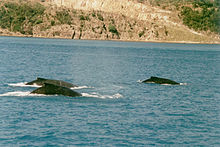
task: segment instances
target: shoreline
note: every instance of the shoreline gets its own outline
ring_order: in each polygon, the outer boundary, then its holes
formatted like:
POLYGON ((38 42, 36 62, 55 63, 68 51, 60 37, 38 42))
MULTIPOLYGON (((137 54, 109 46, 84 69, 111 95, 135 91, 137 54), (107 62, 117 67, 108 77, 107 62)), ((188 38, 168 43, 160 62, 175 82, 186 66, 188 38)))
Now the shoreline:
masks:
POLYGON ((179 44, 207 44, 220 45, 220 42, 210 43, 212 42, 201 42, 185 41, 171 41, 151 40, 148 41, 144 40, 129 40, 115 39, 111 39, 107 40, 103 39, 74 39, 62 37, 39 37, 24 35, 13 35, 1 34, 0 37, 11 37, 30 38, 34 38, 51 39, 57 39, 74 40, 81 40, 98 41, 108 41, 125 42, 134 42, 151 43, 162 43, 179 44))
POLYGON ((87 40, 114 41, 128 42, 161 43, 195 44, 220 44, 220 36, 219 32, 204 31, 200 30, 197 31, 183 24, 182 18, 179 17, 179 11, 165 11, 161 8, 153 6, 149 4, 142 4, 133 0, 132 1, 126 0, 126 2, 119 0, 121 2, 108 0, 108 2, 103 2, 103 0, 97 0, 97 2, 107 3, 104 10, 102 5, 95 6, 96 9, 90 9, 92 2, 87 3, 88 7, 83 7, 81 1, 71 1, 70 3, 75 4, 75 2, 80 5, 68 7, 64 5, 59 6, 54 2, 45 2, 39 3, 39 0, 31 0, 37 2, 29 5, 28 2, 21 3, 14 1, 12 3, 16 9, 15 10, 7 6, 8 2, 5 0, 0 4, 4 7, 1 11, 4 19, 1 27, 0 28, 0 36, 28 37, 39 38, 62 39, 87 40), (25 9, 25 7, 30 7, 27 14, 25 9), (116 10, 110 9, 117 4, 116 10), (10 24, 9 18, 12 18, 12 23, 10 24), (130 10, 126 7, 124 6, 129 6, 130 10), (23 19, 15 19, 18 17, 23 19), (24 14, 19 12, 25 12, 24 14))

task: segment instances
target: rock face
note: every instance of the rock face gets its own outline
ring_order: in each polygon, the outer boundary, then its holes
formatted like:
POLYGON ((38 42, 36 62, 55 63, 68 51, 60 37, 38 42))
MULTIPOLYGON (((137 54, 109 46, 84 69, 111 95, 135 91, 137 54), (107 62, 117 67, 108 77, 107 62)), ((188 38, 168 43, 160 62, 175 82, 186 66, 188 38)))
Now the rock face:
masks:
POLYGON ((60 95, 74 97, 78 97, 82 96, 81 94, 70 89, 65 87, 55 85, 47 83, 43 83, 45 84, 41 87, 31 92, 33 94, 37 94, 52 95, 60 95))
POLYGON ((35 80, 27 83, 26 85, 36 85, 43 86, 46 82, 48 84, 52 84, 58 86, 67 87, 65 88, 70 88, 77 87, 77 86, 67 82, 59 80, 47 79, 42 78, 38 78, 35 80))
POLYGON ((145 83, 149 83, 164 84, 177 85, 181 84, 174 81, 168 79, 156 77, 151 77, 151 78, 141 82, 145 83))
MULTIPOLYGON (((191 42, 198 42, 219 43, 220 39, 219 35, 212 34, 210 35, 199 33, 190 29, 182 24, 182 21, 179 16, 177 11, 168 10, 164 10, 157 7, 152 6, 149 1, 146 0, 144 4, 139 2, 136 0, 47 0, 51 5, 55 5, 59 7, 63 7, 82 11, 86 13, 94 11, 101 12, 105 21, 101 22, 93 19, 89 22, 83 24, 84 28, 80 28, 80 36, 72 39, 94 39, 109 40, 113 39, 121 40, 144 41, 152 41, 191 42), (114 34, 108 33, 108 27, 110 23, 114 24, 118 31, 118 37, 114 34), (98 25, 99 30, 103 25, 107 26, 107 33, 105 28, 98 32, 96 30, 97 27, 94 24, 98 25), (110 20, 114 20, 114 22, 108 21, 110 20)), ((73 29, 79 32, 79 25, 75 25, 73 29)), ((72 32, 70 30, 66 32, 72 32)))

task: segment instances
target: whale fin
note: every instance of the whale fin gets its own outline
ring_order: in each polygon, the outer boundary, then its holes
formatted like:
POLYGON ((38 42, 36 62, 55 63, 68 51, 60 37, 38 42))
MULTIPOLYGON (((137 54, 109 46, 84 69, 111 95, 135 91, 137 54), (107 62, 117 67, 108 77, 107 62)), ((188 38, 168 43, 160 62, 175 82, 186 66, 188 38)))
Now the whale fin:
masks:
POLYGON ((37 77, 37 80, 46 80, 48 79, 37 77))

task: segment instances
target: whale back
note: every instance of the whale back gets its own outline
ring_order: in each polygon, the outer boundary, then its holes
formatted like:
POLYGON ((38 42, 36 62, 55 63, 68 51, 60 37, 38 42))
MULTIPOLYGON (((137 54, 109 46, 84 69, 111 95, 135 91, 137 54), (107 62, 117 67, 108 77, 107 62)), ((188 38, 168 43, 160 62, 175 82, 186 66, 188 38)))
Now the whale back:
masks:
POLYGON ((48 79, 37 77, 37 81, 44 81, 48 79))
POLYGON ((38 77, 36 80, 26 83, 26 85, 35 85, 33 84, 37 85, 42 86, 45 82, 47 79, 41 78, 38 77))
POLYGON ((42 86, 46 83, 47 83, 59 86, 67 87, 68 88, 77 87, 77 85, 74 85, 70 83, 60 80, 56 80, 50 79, 40 78, 38 77, 37 79, 26 84, 27 85, 32 85, 36 84, 37 85, 42 86))
POLYGON ((77 87, 77 86, 67 82, 60 80, 56 80, 48 79, 44 82, 47 83, 54 84, 54 85, 66 87, 68 88, 77 87))
POLYGON ((164 84, 178 85, 179 83, 176 82, 169 79, 156 77, 152 76, 151 78, 144 81, 142 82, 147 83, 151 83, 164 84))
POLYGON ((45 84, 41 87, 31 92, 33 94, 38 94, 53 95, 61 95, 73 97, 77 97, 82 96, 81 94, 70 89, 69 88, 56 85, 48 83, 43 83, 45 84))

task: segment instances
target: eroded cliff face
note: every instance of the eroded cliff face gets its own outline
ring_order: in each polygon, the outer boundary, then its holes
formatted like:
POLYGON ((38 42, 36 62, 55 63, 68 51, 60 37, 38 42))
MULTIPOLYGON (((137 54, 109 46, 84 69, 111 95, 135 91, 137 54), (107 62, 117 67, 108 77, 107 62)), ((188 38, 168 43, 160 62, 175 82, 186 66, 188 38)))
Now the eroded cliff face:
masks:
POLYGON ((51 0, 50 3, 51 4, 56 4, 56 5, 61 7, 62 6, 68 8, 78 9, 88 11, 93 11, 91 10, 100 11, 111 13, 121 14, 126 16, 129 17, 141 20, 150 20, 159 18, 160 19, 167 20, 171 12, 163 10, 153 7, 150 5, 140 3, 130 0, 51 0))
MULTIPOLYGON (((152 6, 148 3, 143 4, 133 0, 50 0, 50 3, 54 5, 54 4, 60 7, 64 7, 74 9, 86 11, 98 11, 105 12, 111 14, 120 15, 124 16, 128 18, 142 23, 142 27, 137 30, 137 34, 131 35, 131 30, 130 33, 124 33, 130 30, 121 30, 121 39, 130 40, 140 40, 153 41, 157 40, 162 41, 164 40, 169 41, 179 41, 204 42, 208 42, 212 40, 212 42, 219 42, 220 39, 218 35, 213 34, 209 34, 209 35, 196 32, 183 25, 179 17, 177 12, 168 11, 152 6)), ((123 19, 119 21, 124 21, 123 19)), ((120 22, 117 23, 120 24, 120 22)), ((120 25, 117 26, 120 27, 120 25)))

